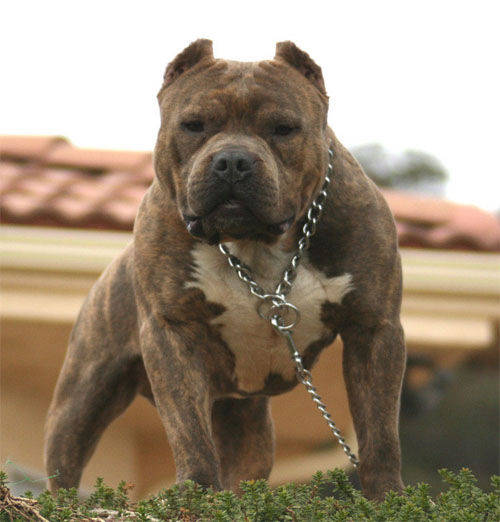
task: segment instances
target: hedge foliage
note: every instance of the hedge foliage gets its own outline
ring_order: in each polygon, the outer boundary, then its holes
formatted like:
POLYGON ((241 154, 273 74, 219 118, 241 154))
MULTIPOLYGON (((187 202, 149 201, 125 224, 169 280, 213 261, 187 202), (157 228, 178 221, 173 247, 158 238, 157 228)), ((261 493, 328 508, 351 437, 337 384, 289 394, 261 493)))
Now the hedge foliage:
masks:
POLYGON ((106 485, 101 478, 97 480, 94 491, 87 500, 79 500, 76 489, 60 490, 54 497, 46 491, 35 499, 28 491, 23 498, 11 497, 5 474, 0 474, 0 521, 43 520, 57 521, 88 520, 181 521, 185 522, 204 521, 238 522, 317 521, 458 521, 500 521, 500 477, 494 476, 491 480, 491 490, 486 492, 477 487, 477 481, 470 469, 463 469, 457 473, 445 470, 438 471, 448 488, 433 500, 430 495, 428 485, 408 486, 401 495, 390 492, 382 503, 368 501, 351 485, 343 471, 337 470, 323 474, 318 472, 308 484, 288 484, 272 490, 265 480, 242 482, 241 487, 243 493, 239 496, 230 491, 215 492, 203 489, 191 481, 163 491, 149 499, 134 503, 128 500, 128 486, 122 482, 115 491, 106 485))

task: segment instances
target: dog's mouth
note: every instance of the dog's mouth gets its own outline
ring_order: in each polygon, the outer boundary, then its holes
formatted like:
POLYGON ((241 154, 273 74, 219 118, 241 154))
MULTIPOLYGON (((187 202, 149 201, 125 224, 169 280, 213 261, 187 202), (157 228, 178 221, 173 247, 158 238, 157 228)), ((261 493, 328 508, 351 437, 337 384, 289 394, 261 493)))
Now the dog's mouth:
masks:
POLYGON ((230 198, 213 209, 209 214, 212 214, 216 212, 221 214, 229 218, 234 217, 244 217, 248 214, 253 215, 253 214, 247 207, 244 203, 237 199, 230 198))
POLYGON ((197 216, 183 214, 183 218, 187 229, 190 234, 195 237, 206 240, 210 243, 215 243, 225 238, 241 239, 242 238, 263 235, 278 236, 283 234, 290 228, 294 221, 294 216, 290 217, 285 220, 275 223, 265 223, 260 219, 239 199, 230 198, 217 205, 205 215, 197 216))

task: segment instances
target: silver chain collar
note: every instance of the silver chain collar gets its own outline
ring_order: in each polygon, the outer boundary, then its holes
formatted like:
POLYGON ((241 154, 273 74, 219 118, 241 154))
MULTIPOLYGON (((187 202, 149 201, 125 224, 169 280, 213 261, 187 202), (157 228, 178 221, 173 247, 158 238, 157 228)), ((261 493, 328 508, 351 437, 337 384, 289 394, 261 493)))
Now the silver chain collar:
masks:
POLYGON ((257 311, 260 316, 268 321, 285 339, 295 366, 297 378, 306 388, 312 399, 353 466, 357 467, 359 461, 348 445, 332 419, 321 397, 312 383, 312 374, 304 367, 302 359, 293 339, 292 328, 297 325, 300 320, 300 312, 294 305, 287 301, 287 296, 297 275, 297 268, 305 252, 309 247, 311 238, 315 233, 319 219, 324 209, 324 204, 327 197, 327 190, 333 170, 333 151, 330 147, 328 168, 322 188, 308 210, 305 223, 302 229, 302 235, 298 242, 297 250, 284 271, 281 279, 273 293, 267 293, 254 279, 250 268, 241 262, 239 258, 231 254, 228 247, 219 242, 219 249, 226 258, 229 264, 236 272, 240 280, 248 286, 250 293, 259 299, 257 311))

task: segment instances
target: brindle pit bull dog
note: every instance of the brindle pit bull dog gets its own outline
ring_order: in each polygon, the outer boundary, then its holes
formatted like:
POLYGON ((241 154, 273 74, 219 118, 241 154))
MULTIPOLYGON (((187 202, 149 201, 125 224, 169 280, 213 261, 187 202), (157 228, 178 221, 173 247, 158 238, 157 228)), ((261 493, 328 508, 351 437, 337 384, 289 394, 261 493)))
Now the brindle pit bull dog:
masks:
POLYGON ((154 156, 156 177, 140 206, 134 229, 134 242, 107 268, 87 297, 71 336, 69 348, 48 415, 46 434, 46 461, 51 489, 77 486, 84 468, 106 426, 125 410, 139 392, 157 406, 175 457, 178 481, 189 479, 213 488, 236 488, 242 479, 268 478, 273 462, 273 429, 268 398, 291 389, 298 383, 284 338, 256 313, 256 301, 216 247, 221 240, 252 269, 256 280, 266 289, 274 288, 295 250, 306 211, 324 183, 330 147, 334 151, 333 170, 326 208, 288 299, 301 310, 301 321, 293 333, 307 368, 311 368, 320 352, 340 334, 344 345, 343 370, 359 445, 359 473, 366 496, 380 499, 388 489, 401 490, 398 426, 399 399, 406 356, 400 323, 401 271, 394 220, 380 193, 327 126, 328 101, 320 68, 291 42, 278 43, 275 59, 248 64, 213 58, 211 41, 198 39, 168 64, 160 94, 161 124, 154 156))

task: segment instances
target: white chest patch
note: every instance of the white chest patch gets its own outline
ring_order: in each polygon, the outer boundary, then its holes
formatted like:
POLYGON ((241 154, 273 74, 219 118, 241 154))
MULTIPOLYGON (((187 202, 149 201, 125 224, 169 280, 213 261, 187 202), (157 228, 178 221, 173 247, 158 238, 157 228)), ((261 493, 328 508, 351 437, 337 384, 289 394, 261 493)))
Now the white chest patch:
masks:
MULTIPOLYGON (((294 378, 294 369, 285 341, 270 324, 258 315, 256 309, 259 300, 250 293, 215 245, 198 244, 192 253, 196 265, 195 280, 187 283, 185 287, 195 287, 203 291, 207 300, 224 306, 225 312, 213 320, 212 324, 217 327, 222 338, 235 357, 235 373, 239 390, 250 393, 262 390, 269 374, 277 374, 287 381, 294 378)), ((351 275, 347 273, 330 279, 312 267, 305 256, 298 268, 296 279, 287 299, 299 309, 301 317, 299 324, 294 330, 294 339, 301 354, 310 343, 321 338, 328 333, 320 318, 322 304, 326 302, 340 303, 345 294, 351 290, 351 275)), ((279 249, 256 243, 249 243, 236 249, 234 244, 230 244, 230 250, 252 269, 255 280, 267 291, 273 291, 292 255, 279 249)))

